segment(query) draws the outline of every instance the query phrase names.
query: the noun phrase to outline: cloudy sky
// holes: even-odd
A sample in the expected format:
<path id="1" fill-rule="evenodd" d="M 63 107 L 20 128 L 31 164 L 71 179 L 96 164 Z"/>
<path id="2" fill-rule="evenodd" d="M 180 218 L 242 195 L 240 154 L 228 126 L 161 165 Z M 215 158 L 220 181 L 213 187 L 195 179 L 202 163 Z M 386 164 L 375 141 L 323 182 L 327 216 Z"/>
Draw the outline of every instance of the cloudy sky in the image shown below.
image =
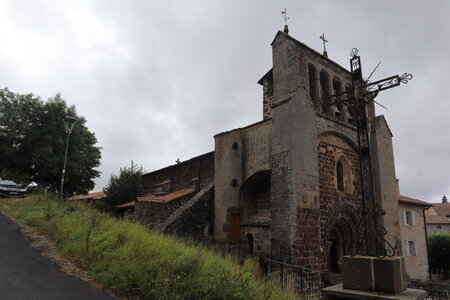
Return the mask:
<path id="1" fill-rule="evenodd" d="M 350 49 L 359 48 L 365 77 L 382 61 L 372 80 L 410 71 L 415 77 L 409 84 L 386 91 L 376 99 L 389 109 L 377 108 L 377 113 L 385 115 L 392 130 L 397 174 L 402 195 L 438 203 L 444 193 L 450 195 L 450 137 L 449 133 L 450 87 L 450 4 L 449 0 L 347 1 L 326 0 L 314 1 L 194 1 L 112 1 L 0 0 L 0 87 L 7 87 L 14 92 L 33 93 L 46 99 L 60 92 L 68 104 L 77 106 L 78 114 L 86 118 L 89 129 L 95 133 L 102 151 L 101 172 L 95 190 L 101 190 L 106 184 L 111 173 L 118 173 L 119 168 L 130 164 L 131 160 L 150 171 L 208 152 L 214 149 L 214 134 L 262 120 L 262 88 L 256 83 L 271 67 L 271 41 L 284 24 L 280 11 L 286 7 L 289 15 L 290 35 L 318 51 L 322 51 L 322 42 L 318 37 L 324 32 L 328 40 L 327 49 L 330 58 L 348 69 Z"/>

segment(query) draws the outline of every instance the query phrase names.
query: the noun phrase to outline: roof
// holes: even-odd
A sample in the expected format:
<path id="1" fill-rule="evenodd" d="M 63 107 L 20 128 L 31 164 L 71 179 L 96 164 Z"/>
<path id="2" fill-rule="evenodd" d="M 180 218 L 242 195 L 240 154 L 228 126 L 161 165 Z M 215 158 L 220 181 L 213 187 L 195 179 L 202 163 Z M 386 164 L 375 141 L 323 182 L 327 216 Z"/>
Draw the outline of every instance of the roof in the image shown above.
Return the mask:
<path id="1" fill-rule="evenodd" d="M 265 80 L 267 79 L 269 81 L 273 82 L 273 68 L 271 68 L 257 83 L 261 85 L 263 85 Z"/>
<path id="2" fill-rule="evenodd" d="M 225 134 L 235 131 L 246 129 L 260 124 L 266 122 L 270 121 L 273 119 L 269 118 L 246 126 L 245 127 L 237 128 L 222 132 L 214 135 L 214 137 L 216 137 Z"/>
<path id="3" fill-rule="evenodd" d="M 416 199 L 401 195 L 400 194 L 398 201 L 402 203 L 413 205 L 421 206 L 425 207 L 429 207 L 433 206 L 432 204 Z"/>
<path id="4" fill-rule="evenodd" d="M 183 189 L 185 190 L 181 190 L 170 193 L 165 195 L 158 196 L 150 195 L 152 196 L 138 197 L 137 200 L 139 202 L 147 202 L 162 203 L 164 204 L 172 201 L 192 194 L 196 192 L 195 191 L 191 189 Z"/>
<path id="5" fill-rule="evenodd" d="M 434 203 L 433 206 L 435 211 L 438 216 L 446 216 L 450 215 L 450 203 Z"/>
<path id="6" fill-rule="evenodd" d="M 166 180 L 164 181 L 159 183 L 154 186 L 156 187 L 161 186 L 167 184 L 171 182 L 171 180 Z"/>
<path id="7" fill-rule="evenodd" d="M 211 155 L 214 156 L 214 151 L 210 151 L 210 152 L 205 153 L 195 157 L 189 159 L 176 164 L 164 167 L 142 175 L 143 176 L 148 176 L 166 169 L 177 168 L 193 160 L 200 159 L 198 158 L 209 156 Z"/>
<path id="8" fill-rule="evenodd" d="M 135 206 L 135 201 L 133 201 L 117 206 L 117 208 L 130 208 Z"/>
<path id="9" fill-rule="evenodd" d="M 69 198 L 69 200 L 94 200 L 101 199 L 106 197 L 106 194 L 103 192 L 93 192 L 95 193 L 91 193 L 83 195 L 77 195 Z"/>
<path id="10" fill-rule="evenodd" d="M 297 44 L 308 50 L 317 55 L 323 59 L 333 64 L 342 70 L 348 73 L 350 73 L 350 71 L 336 62 L 327 57 L 315 50 L 311 48 L 305 44 L 299 41 L 288 34 L 281 31 L 278 31 L 274 39 L 271 44 L 272 45 L 273 45 L 276 39 L 281 35 L 282 35 L 291 40 Z"/>
<path id="11" fill-rule="evenodd" d="M 429 224 L 449 224 L 450 226 L 450 222 L 447 217 L 443 216 L 427 216 L 426 219 L 426 223 Z"/>

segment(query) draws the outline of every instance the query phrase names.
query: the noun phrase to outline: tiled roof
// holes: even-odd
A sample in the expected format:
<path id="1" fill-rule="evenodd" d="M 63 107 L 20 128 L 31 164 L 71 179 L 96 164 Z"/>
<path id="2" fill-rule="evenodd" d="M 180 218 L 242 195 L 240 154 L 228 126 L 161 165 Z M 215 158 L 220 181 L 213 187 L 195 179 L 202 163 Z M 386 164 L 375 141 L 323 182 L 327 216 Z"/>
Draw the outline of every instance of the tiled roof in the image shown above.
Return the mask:
<path id="1" fill-rule="evenodd" d="M 166 203 L 189 195 L 195 193 L 195 191 L 191 189 L 186 189 L 178 191 L 177 191 L 164 195 L 158 196 L 150 195 L 152 196 L 138 197 L 137 200 L 139 202 L 151 202 L 162 203 Z"/>
<path id="2" fill-rule="evenodd" d="M 123 208 L 134 207 L 135 205 L 135 201 L 133 201 L 117 206 L 117 208 Z"/>
<path id="3" fill-rule="evenodd" d="M 106 194 L 103 192 L 94 192 L 96 193 L 91 193 L 84 195 L 77 195 L 69 198 L 69 200 L 94 200 L 101 199 L 106 197 Z"/>
<path id="4" fill-rule="evenodd" d="M 427 216 L 426 219 L 426 223 L 429 224 L 450 224 L 450 222 L 447 217 L 443 216 Z"/>
<path id="5" fill-rule="evenodd" d="M 415 205 L 427 207 L 430 207 L 434 205 L 420 200 L 408 197 L 401 195 L 400 194 L 398 201 L 403 203 Z"/>
<path id="6" fill-rule="evenodd" d="M 154 186 L 156 187 L 161 186 L 167 184 L 171 182 L 171 180 L 166 180 L 164 181 L 159 183 Z"/>
<path id="7" fill-rule="evenodd" d="M 434 203 L 433 206 L 435 211 L 438 216 L 446 216 L 450 215 L 450 203 Z"/>

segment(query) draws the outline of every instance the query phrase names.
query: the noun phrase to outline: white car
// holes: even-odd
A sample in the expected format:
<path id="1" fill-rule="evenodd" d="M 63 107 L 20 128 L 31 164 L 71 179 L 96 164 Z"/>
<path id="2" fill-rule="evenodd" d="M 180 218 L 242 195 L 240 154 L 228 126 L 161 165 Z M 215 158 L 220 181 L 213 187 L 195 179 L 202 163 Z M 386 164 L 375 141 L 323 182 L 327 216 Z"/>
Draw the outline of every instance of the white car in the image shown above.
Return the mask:
<path id="1" fill-rule="evenodd" d="M 8 180 L 0 180 L 0 197 L 25 197 L 27 192 L 26 188 L 21 184 Z"/>

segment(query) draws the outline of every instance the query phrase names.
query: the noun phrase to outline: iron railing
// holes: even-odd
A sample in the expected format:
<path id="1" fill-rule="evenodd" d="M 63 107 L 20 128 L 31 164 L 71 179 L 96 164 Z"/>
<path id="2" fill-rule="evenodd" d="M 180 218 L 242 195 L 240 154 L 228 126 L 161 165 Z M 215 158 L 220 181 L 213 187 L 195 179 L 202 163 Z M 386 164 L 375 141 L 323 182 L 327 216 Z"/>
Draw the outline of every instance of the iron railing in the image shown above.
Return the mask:
<path id="1" fill-rule="evenodd" d="M 267 278 L 283 289 L 292 290 L 299 294 L 304 299 L 324 299 L 322 293 L 322 289 L 329 286 L 337 284 L 342 282 L 342 278 L 341 274 L 337 274 L 318 271 L 279 261 L 268 258 L 260 253 L 259 258 L 260 267 L 263 274 Z"/>
<path id="2" fill-rule="evenodd" d="M 449 300 L 450 298 L 450 284 L 446 283 L 427 281 L 413 280 L 409 280 L 408 283 L 408 287 L 410 288 L 421 289 L 426 291 L 428 295 L 427 295 L 426 299 L 442 299 Z"/>

